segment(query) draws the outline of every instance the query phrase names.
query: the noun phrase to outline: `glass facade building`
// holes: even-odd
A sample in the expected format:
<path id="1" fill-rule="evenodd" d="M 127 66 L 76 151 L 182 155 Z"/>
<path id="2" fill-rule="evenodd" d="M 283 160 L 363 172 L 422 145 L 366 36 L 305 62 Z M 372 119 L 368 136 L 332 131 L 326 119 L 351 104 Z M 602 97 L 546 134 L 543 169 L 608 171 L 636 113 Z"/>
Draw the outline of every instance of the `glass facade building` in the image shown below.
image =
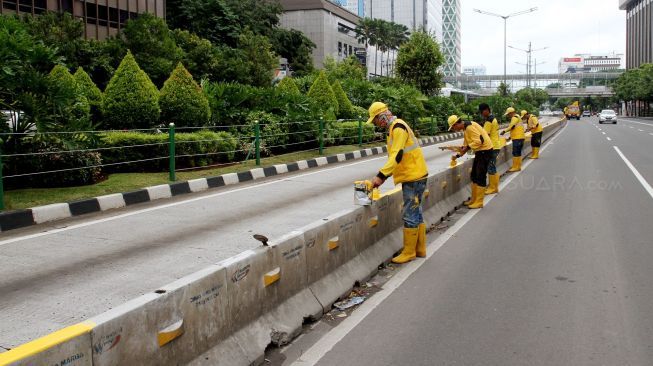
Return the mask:
<path id="1" fill-rule="evenodd" d="M 445 63 L 444 72 L 445 76 L 454 77 L 461 73 L 461 7 L 460 0 L 443 0 L 442 5 L 442 35 L 443 33 L 442 49 L 445 59 Z"/>

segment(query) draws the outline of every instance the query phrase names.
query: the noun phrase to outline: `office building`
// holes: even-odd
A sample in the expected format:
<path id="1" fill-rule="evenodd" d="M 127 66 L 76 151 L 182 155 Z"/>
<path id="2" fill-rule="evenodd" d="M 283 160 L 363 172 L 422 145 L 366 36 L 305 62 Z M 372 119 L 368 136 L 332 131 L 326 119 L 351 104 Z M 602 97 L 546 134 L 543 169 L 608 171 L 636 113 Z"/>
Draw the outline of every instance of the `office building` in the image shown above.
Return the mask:
<path id="1" fill-rule="evenodd" d="M 445 58 L 445 65 L 443 71 L 445 76 L 455 77 L 461 73 L 461 7 L 460 0 L 443 0 L 442 5 L 442 32 L 443 36 L 441 48 Z"/>
<path id="2" fill-rule="evenodd" d="M 116 35 L 129 19 L 137 17 L 140 13 L 151 13 L 158 17 L 165 18 L 165 0 L 0 0 L 0 13 L 5 14 L 27 14 L 38 15 L 47 11 L 66 12 L 73 14 L 76 18 L 81 19 L 85 25 L 85 37 L 91 39 L 104 39 L 109 36 Z"/>
<path id="3" fill-rule="evenodd" d="M 619 8 L 626 11 L 626 26 L 627 30 L 626 39 L 626 69 L 636 68 L 643 64 L 653 62 L 653 39 L 652 32 L 653 32 L 652 21 L 653 15 L 652 0 L 619 0 Z"/>
<path id="4" fill-rule="evenodd" d="M 625 68 L 624 67 L 624 54 L 610 53 L 606 54 L 577 54 L 572 57 L 564 57 L 560 59 L 558 73 L 600 72 L 607 72 Z"/>
<path id="5" fill-rule="evenodd" d="M 287 29 L 294 29 L 302 32 L 318 46 L 312 52 L 314 64 L 317 68 L 323 67 L 323 61 L 329 55 L 338 61 L 348 57 L 357 55 L 357 51 L 364 53 L 365 45 L 359 43 L 356 37 L 355 29 L 361 18 L 330 1 L 324 0 L 280 0 L 284 11 L 280 19 L 281 26 Z"/>
<path id="6" fill-rule="evenodd" d="M 364 17 L 364 4 L 365 0 L 329 0 L 335 3 L 360 17 Z"/>

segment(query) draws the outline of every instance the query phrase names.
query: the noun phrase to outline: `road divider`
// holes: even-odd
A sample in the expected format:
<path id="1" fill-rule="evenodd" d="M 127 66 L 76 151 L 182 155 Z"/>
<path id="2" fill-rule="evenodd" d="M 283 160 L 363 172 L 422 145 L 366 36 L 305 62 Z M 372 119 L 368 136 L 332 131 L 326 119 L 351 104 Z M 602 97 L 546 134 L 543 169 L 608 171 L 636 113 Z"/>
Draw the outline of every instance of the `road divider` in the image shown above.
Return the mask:
<path id="1" fill-rule="evenodd" d="M 256 249 L 247 251 L 178 280 L 81 323 L 0 354 L 0 365 L 64 365 L 68 366 L 159 365 L 250 365 L 263 363 L 266 348 L 271 344 L 279 346 L 287 344 L 302 331 L 305 320 L 317 320 L 356 284 L 368 279 L 402 247 L 402 194 L 397 190 L 381 196 L 372 206 L 357 206 L 331 215 L 274 240 Z M 429 176 L 424 201 L 424 218 L 429 223 L 436 223 L 445 218 L 469 196 L 470 170 L 473 161 L 468 160 L 452 168 Z M 546 125 L 542 139 L 547 140 L 567 122 L 563 120 Z M 502 149 L 496 166 L 506 169 L 511 157 L 509 145 Z M 528 140 L 525 145 L 524 155 L 531 151 Z"/>

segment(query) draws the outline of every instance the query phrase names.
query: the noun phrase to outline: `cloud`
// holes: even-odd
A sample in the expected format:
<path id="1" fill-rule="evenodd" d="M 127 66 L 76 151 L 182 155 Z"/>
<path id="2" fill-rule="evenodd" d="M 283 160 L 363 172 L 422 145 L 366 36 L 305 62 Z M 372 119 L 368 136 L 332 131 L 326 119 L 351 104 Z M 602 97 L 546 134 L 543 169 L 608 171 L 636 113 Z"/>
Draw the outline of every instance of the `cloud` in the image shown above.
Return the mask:
<path id="1" fill-rule="evenodd" d="M 536 12 L 509 19 L 507 23 L 507 44 L 527 50 L 529 40 L 535 49 L 549 47 L 545 50 L 534 52 L 532 57 L 545 64 L 538 66 L 538 72 L 557 72 L 559 58 L 580 53 L 601 53 L 612 52 L 625 53 L 626 28 L 625 11 L 618 10 L 618 0 L 503 0 L 490 2 L 486 0 L 461 0 L 462 22 L 462 65 L 467 66 L 482 64 L 486 66 L 489 74 L 503 74 L 503 19 L 475 13 L 475 8 L 499 14 L 508 14 L 533 7 L 539 7 Z M 526 53 L 508 49 L 507 54 L 507 73 L 525 73 L 525 67 L 514 62 L 526 63 Z"/>

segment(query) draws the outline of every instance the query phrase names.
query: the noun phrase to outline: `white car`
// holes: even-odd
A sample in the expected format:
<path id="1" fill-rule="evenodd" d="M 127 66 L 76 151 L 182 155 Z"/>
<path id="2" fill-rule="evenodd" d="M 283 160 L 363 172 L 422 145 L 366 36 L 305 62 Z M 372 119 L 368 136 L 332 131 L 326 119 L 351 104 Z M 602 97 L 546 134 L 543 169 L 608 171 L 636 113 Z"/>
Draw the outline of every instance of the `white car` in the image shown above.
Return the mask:
<path id="1" fill-rule="evenodd" d="M 602 110 L 599 115 L 599 124 L 607 123 L 611 123 L 616 124 L 617 122 L 617 117 L 616 113 L 612 110 Z"/>

